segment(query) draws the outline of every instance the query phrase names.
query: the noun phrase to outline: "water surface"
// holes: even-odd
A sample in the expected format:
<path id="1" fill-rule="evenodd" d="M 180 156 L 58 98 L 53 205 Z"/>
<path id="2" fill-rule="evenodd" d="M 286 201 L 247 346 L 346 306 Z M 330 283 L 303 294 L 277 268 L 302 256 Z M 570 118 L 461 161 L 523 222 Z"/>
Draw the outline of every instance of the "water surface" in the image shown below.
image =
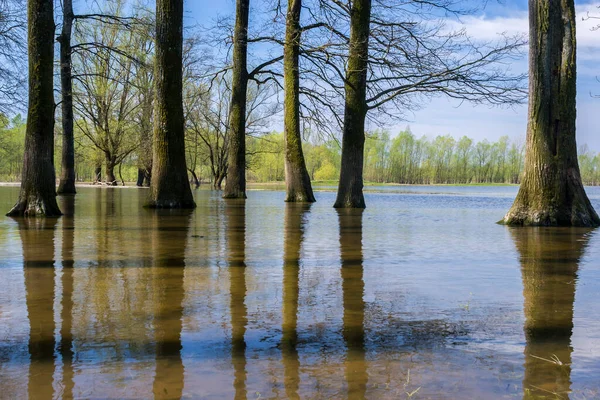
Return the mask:
<path id="1" fill-rule="evenodd" d="M 366 211 L 337 211 L 332 208 L 335 192 L 316 192 L 318 202 L 311 206 L 285 204 L 280 191 L 251 191 L 246 202 L 222 200 L 217 192 L 195 191 L 198 208 L 193 212 L 148 210 L 142 207 L 148 193 L 145 189 L 81 188 L 77 197 L 58 197 L 65 216 L 59 219 L 33 220 L 0 218 L 0 398 L 228 398 L 245 399 L 268 398 L 432 399 L 563 398 L 600 398 L 600 311 L 597 306 L 600 283 L 600 237 L 597 232 L 583 229 L 514 229 L 494 224 L 510 208 L 517 187 L 432 187 L 392 187 L 366 193 Z M 8 210 L 17 197 L 18 187 L 0 187 L 0 209 Z M 600 210 L 600 189 L 589 188 L 593 205 Z"/>

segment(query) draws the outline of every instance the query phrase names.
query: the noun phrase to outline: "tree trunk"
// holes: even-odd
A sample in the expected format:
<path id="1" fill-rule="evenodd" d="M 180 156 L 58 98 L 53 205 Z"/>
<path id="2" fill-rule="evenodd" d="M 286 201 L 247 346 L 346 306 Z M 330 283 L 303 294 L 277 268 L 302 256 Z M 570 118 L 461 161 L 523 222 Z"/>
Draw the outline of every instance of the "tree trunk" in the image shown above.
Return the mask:
<path id="1" fill-rule="evenodd" d="M 245 127 L 246 123 L 246 110 L 248 75 L 247 66 L 247 43 L 249 8 L 249 0 L 236 0 L 236 22 L 234 36 L 232 89 L 229 117 L 230 127 L 228 153 L 228 173 L 223 198 L 246 198 L 246 177 L 245 173 L 246 163 Z"/>
<path id="2" fill-rule="evenodd" d="M 285 98 L 284 102 L 285 160 L 286 202 L 311 202 L 315 201 L 303 153 L 300 122 L 300 103 L 299 94 L 300 90 L 299 77 L 299 60 L 301 33 L 300 19 L 302 0 L 288 0 L 288 6 L 286 28 L 286 40 L 284 50 L 284 78 Z"/>
<path id="3" fill-rule="evenodd" d="M 182 89 L 183 0 L 156 0 L 156 25 L 155 96 L 153 162 L 150 207 L 159 208 L 195 208 L 195 204 L 188 179 L 185 154 L 184 123 Z"/>
<path id="4" fill-rule="evenodd" d="M 143 186 L 145 175 L 145 170 L 141 168 L 138 168 L 138 172 L 137 177 L 136 186 L 141 187 Z"/>
<path id="5" fill-rule="evenodd" d="M 101 173 L 102 169 L 101 165 L 97 165 L 94 171 L 94 179 L 95 179 L 93 183 L 96 184 L 96 183 L 100 184 L 102 180 L 102 176 Z"/>
<path id="6" fill-rule="evenodd" d="M 196 189 L 200 187 L 200 182 L 194 170 L 193 169 L 189 169 L 189 171 L 192 176 L 192 182 L 193 182 Z"/>
<path id="7" fill-rule="evenodd" d="M 53 65 L 54 33 L 53 6 L 52 0 L 28 0 L 28 7 L 29 99 L 24 158 L 21 186 L 19 198 L 15 206 L 9 211 L 8 216 L 60 216 L 61 213 L 56 201 L 55 172 L 53 159 L 54 141 L 54 131 Z"/>
<path id="8" fill-rule="evenodd" d="M 334 207 L 339 208 L 366 208 L 363 194 L 363 169 L 365 134 L 365 121 L 367 112 L 366 95 L 368 59 L 368 43 L 370 28 L 371 0 L 355 0 L 352 6 L 350 28 L 350 45 L 345 88 L 346 95 L 342 145 L 342 153 L 340 177 L 337 198 Z"/>
<path id="9" fill-rule="evenodd" d="M 578 165 L 575 129 L 576 107 L 576 58 L 575 13 L 573 0 L 558 1 L 542 0 L 529 0 L 530 37 L 529 84 L 529 102 L 526 161 L 522 184 L 513 206 L 501 222 L 508 225 L 567 226 L 599 226 L 600 221 L 584 190 Z"/>
<path id="10" fill-rule="evenodd" d="M 62 124 L 63 132 L 61 162 L 61 174 L 57 192 L 60 194 L 75 194 L 75 160 L 74 137 L 74 124 L 73 105 L 72 82 L 71 42 L 72 30 L 72 25 L 74 17 L 73 11 L 72 0 L 63 0 L 63 22 L 62 31 L 58 41 L 60 44 L 60 64 L 61 86 L 62 102 L 61 106 L 62 114 Z"/>
<path id="11" fill-rule="evenodd" d="M 106 157 L 106 184 L 112 186 L 117 186 L 117 182 L 116 178 L 114 174 L 114 169 L 116 165 L 116 163 L 113 157 L 109 154 L 107 154 Z"/>

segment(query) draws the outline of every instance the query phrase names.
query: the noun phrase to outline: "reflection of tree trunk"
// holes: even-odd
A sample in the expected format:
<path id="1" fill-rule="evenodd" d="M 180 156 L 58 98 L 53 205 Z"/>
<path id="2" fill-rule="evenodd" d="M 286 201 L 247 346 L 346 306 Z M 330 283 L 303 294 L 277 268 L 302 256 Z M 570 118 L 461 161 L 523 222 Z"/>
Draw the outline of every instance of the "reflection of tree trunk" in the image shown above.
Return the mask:
<path id="1" fill-rule="evenodd" d="M 235 399 L 243 399 L 247 398 L 246 385 L 246 348 L 245 335 L 247 323 L 247 309 L 245 304 L 246 290 L 245 237 L 245 206 L 244 201 L 228 200 L 225 209 L 227 221 L 227 244 L 230 286 L 231 341 L 231 354 L 234 371 L 234 377 Z"/>
<path id="2" fill-rule="evenodd" d="M 156 346 L 156 368 L 153 386 L 153 391 L 155 399 L 180 399 L 183 393 L 184 381 L 184 367 L 181 355 L 182 345 L 181 340 L 184 294 L 184 284 L 185 252 L 191 215 L 190 211 L 183 211 L 155 213 L 152 217 L 154 221 L 152 240 L 153 254 L 154 283 L 153 287 L 154 295 L 154 327 Z"/>
<path id="3" fill-rule="evenodd" d="M 72 331 L 73 319 L 74 262 L 73 254 L 74 244 L 74 196 L 64 196 L 59 199 L 59 204 L 64 213 L 62 220 L 62 276 L 61 280 L 62 286 L 62 302 L 60 336 L 59 351 L 61 355 L 63 367 L 63 397 L 68 399 L 73 398 L 74 380 L 73 360 L 74 356 Z"/>
<path id="4" fill-rule="evenodd" d="M 284 366 L 284 375 L 286 394 L 287 398 L 298 399 L 299 377 L 299 370 L 300 364 L 297 349 L 297 321 L 298 317 L 300 254 L 304 234 L 305 216 L 310 210 L 310 204 L 300 205 L 302 204 L 287 203 L 285 213 L 284 262 L 283 280 L 282 339 L 281 347 Z"/>
<path id="5" fill-rule="evenodd" d="M 343 317 L 343 334 L 347 349 L 346 366 L 346 377 L 348 388 L 348 398 L 365 398 L 366 388 L 368 380 L 367 367 L 365 357 L 365 342 L 364 323 L 365 305 L 363 297 L 364 293 L 362 244 L 362 209 L 338 209 L 340 236 L 341 270 L 344 312 Z"/>
<path id="6" fill-rule="evenodd" d="M 521 228 L 510 230 L 521 258 L 522 272 L 524 290 L 525 334 L 526 339 L 525 356 L 524 397 L 557 393 L 562 396 L 570 391 L 571 355 L 572 351 L 571 338 L 573 327 L 573 313 L 578 265 L 588 241 L 585 230 L 565 229 L 543 229 L 537 228 L 529 229 Z"/>
<path id="7" fill-rule="evenodd" d="M 51 219 L 19 219 L 18 223 L 23 250 L 24 270 L 27 309 L 30 325 L 29 348 L 30 357 L 28 393 L 30 399 L 52 397 L 53 390 L 54 358 L 55 339 L 54 334 L 55 326 L 53 305 L 55 293 L 54 282 L 55 277 L 54 264 L 54 236 L 57 219 Z"/>

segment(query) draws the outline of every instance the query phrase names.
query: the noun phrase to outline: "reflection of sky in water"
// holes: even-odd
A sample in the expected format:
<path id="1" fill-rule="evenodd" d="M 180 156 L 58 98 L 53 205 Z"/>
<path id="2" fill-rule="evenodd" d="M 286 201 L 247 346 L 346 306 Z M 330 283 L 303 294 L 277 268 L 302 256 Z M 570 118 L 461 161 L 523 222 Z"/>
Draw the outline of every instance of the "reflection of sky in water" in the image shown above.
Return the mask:
<path id="1" fill-rule="evenodd" d="M 300 396 L 346 397 L 348 373 L 367 368 L 367 398 L 394 398 L 403 393 L 407 370 L 411 369 L 411 391 L 421 386 L 420 395 L 453 398 L 458 394 L 473 398 L 519 397 L 524 374 L 524 305 L 521 254 L 509 229 L 495 224 L 511 206 L 517 187 L 431 187 L 385 187 L 366 194 L 367 209 L 362 216 L 362 230 L 349 232 L 342 238 L 351 244 L 340 254 L 340 218 L 333 208 L 334 192 L 316 192 L 318 202 L 302 215 L 287 212 L 282 192 L 250 191 L 244 215 L 232 214 L 223 201 L 206 190 L 197 192 L 198 209 L 190 216 L 157 216 L 139 207 L 146 190 L 82 188 L 76 198 L 75 230 L 63 230 L 68 218 L 59 220 L 51 240 L 27 239 L 40 248 L 28 252 L 26 257 L 55 257 L 55 308 L 56 367 L 38 370 L 54 375 L 54 391 L 59 392 L 65 371 L 59 347 L 62 310 L 63 256 L 64 235 L 73 234 L 73 308 L 72 313 L 74 393 L 81 397 L 151 395 L 157 372 L 176 382 L 177 361 L 169 357 L 155 361 L 157 333 L 178 339 L 167 327 L 181 319 L 181 361 L 185 369 L 183 394 L 233 398 L 235 382 L 243 381 L 249 397 L 286 397 L 291 370 L 298 376 Z M 21 233 L 15 221 L 5 218 L 0 221 L 0 389 L 21 398 L 28 391 L 30 322 L 26 301 Z M 591 233 L 579 265 L 573 320 L 571 389 L 597 388 L 596 378 L 600 373 L 600 312 L 596 306 L 600 274 L 598 233 Z M 362 256 L 364 288 L 364 357 L 348 358 L 344 326 L 344 300 L 353 294 L 344 292 L 339 260 Z M 297 360 L 282 355 L 283 259 L 287 236 L 301 240 L 297 305 Z M 232 313 L 237 297 L 245 300 L 245 361 L 241 364 L 231 353 Z M 245 258 L 245 297 L 230 296 L 232 252 Z M 185 260 L 182 289 L 161 264 L 171 266 Z M 0 206 L 7 210 L 17 195 L 16 188 L 0 188 Z M 177 318 L 177 305 L 161 299 L 176 299 L 183 289 L 183 315 Z M 290 236 L 285 227 L 303 223 L 303 235 Z M 596 208 L 600 210 L 600 189 L 587 189 Z M 245 226 L 245 231 L 231 233 L 227 226 Z M 346 290 L 354 290 L 350 280 Z"/>

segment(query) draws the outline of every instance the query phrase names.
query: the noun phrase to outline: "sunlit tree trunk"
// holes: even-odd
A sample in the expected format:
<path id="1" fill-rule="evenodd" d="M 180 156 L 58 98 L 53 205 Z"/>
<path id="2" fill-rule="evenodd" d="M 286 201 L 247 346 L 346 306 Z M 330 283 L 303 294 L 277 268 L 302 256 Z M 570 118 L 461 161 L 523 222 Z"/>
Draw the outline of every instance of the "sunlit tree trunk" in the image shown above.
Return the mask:
<path id="1" fill-rule="evenodd" d="M 62 115 L 62 126 L 63 132 L 61 162 L 61 174 L 59 184 L 57 191 L 60 194 L 75 194 L 75 159 L 74 136 L 73 98 L 72 87 L 72 72 L 71 49 L 72 24 L 74 18 L 72 0 L 63 0 L 63 21 L 62 32 L 58 39 L 60 46 L 60 64 L 61 86 L 62 101 L 61 105 Z"/>
<path id="2" fill-rule="evenodd" d="M 195 208 L 195 204 L 188 179 L 185 154 L 184 123 L 182 92 L 183 0 L 156 0 L 156 11 L 155 101 L 153 153 L 151 193 L 150 207 L 161 208 Z"/>
<path id="3" fill-rule="evenodd" d="M 233 70 L 229 119 L 230 127 L 228 153 L 228 170 L 225 188 L 223 194 L 223 198 L 246 198 L 246 176 L 245 172 L 246 156 L 245 132 L 246 120 L 246 110 L 248 75 L 247 66 L 247 40 L 248 32 L 249 0 L 236 0 L 236 20 L 234 36 L 233 63 Z"/>
<path id="4" fill-rule="evenodd" d="M 352 5 L 350 27 L 350 47 L 346 75 L 345 92 L 346 96 L 345 103 L 345 111 L 343 128 L 342 151 L 340 178 L 337 197 L 334 207 L 339 208 L 366 208 L 363 193 L 363 169 L 365 134 L 365 122 L 367 111 L 366 95 L 368 56 L 368 44 L 370 24 L 371 0 L 355 0 Z"/>
<path id="5" fill-rule="evenodd" d="M 575 12 L 573 0 L 529 0 L 530 37 L 529 66 L 529 104 L 525 168 L 522 183 L 514 204 L 502 222 L 509 225 L 576 226 L 600 226 L 600 220 L 590 203 L 584 190 L 578 165 L 575 130 L 576 108 L 576 53 Z"/>
<path id="6" fill-rule="evenodd" d="M 61 213 L 56 201 L 55 172 L 53 159 L 54 137 L 53 59 L 54 39 L 53 0 L 28 0 L 28 43 L 29 65 L 29 103 L 26 132 L 24 160 L 20 193 L 18 201 L 8 214 L 10 216 L 59 216 Z"/>
<path id="7" fill-rule="evenodd" d="M 284 50 L 284 85 L 285 91 L 284 112 L 285 148 L 285 161 L 286 201 L 291 202 L 311 202 L 315 201 L 303 153 L 300 122 L 300 108 L 299 59 L 301 34 L 300 19 L 302 4 L 302 0 L 289 0 L 288 4 L 286 28 L 286 38 Z"/>

